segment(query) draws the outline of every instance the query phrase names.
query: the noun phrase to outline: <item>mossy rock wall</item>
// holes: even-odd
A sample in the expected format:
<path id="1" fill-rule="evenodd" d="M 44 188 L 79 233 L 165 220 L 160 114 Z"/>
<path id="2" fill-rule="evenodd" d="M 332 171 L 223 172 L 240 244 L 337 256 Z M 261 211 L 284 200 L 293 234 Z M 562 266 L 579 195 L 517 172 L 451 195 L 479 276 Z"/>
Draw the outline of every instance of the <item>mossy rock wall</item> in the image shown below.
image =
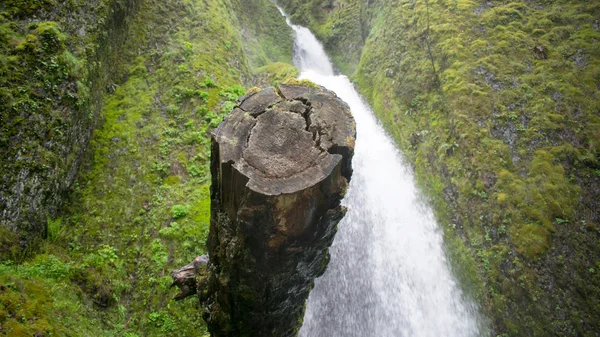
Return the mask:
<path id="1" fill-rule="evenodd" d="M 600 76 L 600 5 L 594 1 L 514 1 L 413 0 L 409 1 L 281 1 L 292 17 L 314 29 L 327 47 L 329 41 L 360 40 L 352 31 L 328 29 L 327 22 L 333 22 L 351 8 L 355 8 L 350 17 L 360 17 L 360 5 L 370 5 L 370 29 L 353 79 L 414 167 L 418 181 L 436 210 L 457 275 L 481 305 L 496 336 L 595 336 L 599 330 L 600 302 L 599 196 L 600 188 Z M 333 51 L 341 70 L 353 70 L 339 61 L 343 51 Z"/>
<path id="2" fill-rule="evenodd" d="M 0 225 L 4 238 L 0 256 L 12 257 L 46 234 L 47 219 L 55 217 L 69 188 L 75 179 L 99 116 L 101 95 L 122 70 L 118 65 L 122 63 L 123 55 L 120 51 L 125 45 L 129 17 L 136 11 L 140 1 L 129 0 L 77 1 L 48 1 L 4 1 L 0 6 L 0 126 Z"/>
<path id="3" fill-rule="evenodd" d="M 5 236 L 1 254 L 8 257 L 18 253 L 46 234 L 47 219 L 56 217 L 63 201 L 77 174 L 94 128 L 100 119 L 102 94 L 110 92 L 129 77 L 126 64 L 133 63 L 143 41 L 161 35 L 178 26 L 176 20 L 169 22 L 171 27 L 156 25 L 146 31 L 139 27 L 128 27 L 142 7 L 140 19 L 152 4 L 143 0 L 57 1 L 50 0 L 29 2 L 16 0 L 0 3 L 0 117 L 0 145 L 3 150 L 0 156 L 0 225 Z M 240 82 L 250 83 L 254 78 L 250 67 L 257 68 L 276 61 L 291 62 L 292 44 L 291 32 L 275 7 L 262 0 L 226 2 L 227 11 L 236 17 L 231 36 L 214 36 L 214 43 L 223 44 L 227 52 L 237 45 L 244 48 L 233 52 L 245 54 L 231 65 L 231 71 L 240 71 Z"/>
<path id="4" fill-rule="evenodd" d="M 89 123 L 93 130 L 81 167 L 63 198 L 63 207 L 47 221 L 47 238 L 39 242 L 38 249 L 25 256 L 16 253 L 0 260 L 0 336 L 31 336 L 35 334 L 65 336 L 206 336 L 205 326 L 194 301 L 173 302 L 174 290 L 170 289 L 169 271 L 204 253 L 210 215 L 209 179 L 210 133 L 251 85 L 279 80 L 297 71 L 290 64 L 270 62 L 291 60 L 292 32 L 269 0 L 250 0 L 245 6 L 255 5 L 256 10 L 244 11 L 230 0 L 141 0 L 129 11 L 117 13 L 97 2 L 87 1 L 75 15 L 61 9 L 64 4 L 52 1 L 51 18 L 66 36 L 79 36 L 68 31 L 62 20 L 83 20 L 86 24 L 112 25 L 109 20 L 94 16 L 98 9 L 127 23 L 126 35 L 114 34 L 102 27 L 94 31 L 98 38 L 110 40 L 108 44 L 91 44 L 85 53 L 108 55 L 95 64 L 99 69 L 85 74 L 99 83 L 89 90 L 100 110 Z M 30 12 L 17 16 L 5 16 L 5 24 L 13 30 L 41 18 L 41 12 Z M 257 45 L 256 31 L 274 42 L 267 46 Z M 2 247 L 9 236 L 18 240 L 9 230 L 0 233 Z M 18 91 L 14 83 L 3 82 L 2 90 Z M 33 73 L 36 69 L 25 63 L 22 73 Z M 255 64 L 248 50 L 254 51 L 262 61 Z M 76 55 L 68 41 L 64 46 Z M 84 64 L 90 64 L 96 60 L 86 58 Z M 248 27 L 244 22 L 252 22 L 255 27 Z M 21 1 L 18 6 L 35 2 Z"/>

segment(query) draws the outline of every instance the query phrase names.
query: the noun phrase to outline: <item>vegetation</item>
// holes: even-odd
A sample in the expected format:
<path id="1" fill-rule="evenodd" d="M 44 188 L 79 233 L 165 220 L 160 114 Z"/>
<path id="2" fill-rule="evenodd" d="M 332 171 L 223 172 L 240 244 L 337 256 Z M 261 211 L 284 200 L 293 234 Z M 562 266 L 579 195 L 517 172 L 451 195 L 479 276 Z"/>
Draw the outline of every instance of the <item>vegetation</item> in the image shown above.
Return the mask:
<path id="1" fill-rule="evenodd" d="M 79 165 L 99 111 L 97 86 L 104 83 L 108 75 L 93 83 L 89 80 L 101 71 L 100 60 L 117 60 L 107 52 L 94 53 L 91 48 L 98 43 L 108 47 L 105 36 L 97 33 L 101 29 L 115 37 L 121 35 L 126 27 L 125 23 L 108 20 L 110 10 L 119 11 L 121 2 L 106 0 L 96 7 L 89 8 L 81 2 L 74 1 L 57 4 L 53 1 L 4 1 L 0 6 L 0 145 L 3 149 L 0 154 L 0 191 L 3 211 L 0 220 L 2 226 L 10 229 L 17 234 L 0 252 L 0 256 L 9 256 L 19 250 L 18 241 L 31 243 L 43 233 L 47 215 L 55 215 L 63 195 L 71 183 Z M 55 17 L 50 14 L 53 8 L 60 12 L 72 12 L 78 14 L 73 17 Z M 104 27 L 104 21 L 112 23 L 110 28 Z M 34 14 L 38 20 L 27 20 Z M 99 20 L 86 20 L 92 15 Z"/>
<path id="2" fill-rule="evenodd" d="M 157 336 L 206 334 L 193 302 L 171 302 L 169 271 L 203 253 L 209 218 L 209 135 L 248 87 L 279 83 L 298 73 L 290 64 L 292 43 L 290 32 L 276 8 L 267 0 L 93 0 L 4 0 L 0 8 L 0 201 L 15 200 L 0 216 L 0 336 L 46 335 Z M 594 336 L 600 329 L 600 216 L 597 210 L 600 190 L 600 4 L 593 1 L 556 0 L 475 2 L 470 0 L 278 0 L 295 21 L 310 27 L 323 42 L 340 70 L 350 75 L 413 165 L 419 182 L 436 210 L 457 275 L 491 320 L 490 325 L 497 336 Z M 27 237 L 24 233 L 37 233 L 37 246 Z M 20 242 L 30 243 L 24 252 Z"/>
<path id="3" fill-rule="evenodd" d="M 277 61 L 289 61 L 291 57 L 291 33 L 276 8 L 269 1 L 255 0 L 242 3 L 216 0 L 164 1 L 147 0 L 137 3 L 136 11 L 127 16 L 127 39 L 122 41 L 113 65 L 116 77 L 104 77 L 101 112 L 89 116 L 92 124 L 97 124 L 81 169 L 60 212 L 49 218 L 46 223 L 47 235 L 36 251 L 23 255 L 18 247 L 8 252 L 0 264 L 0 335 L 17 336 L 46 335 L 97 336 L 162 336 L 207 335 L 195 301 L 174 302 L 169 272 L 204 252 L 210 216 L 209 185 L 210 132 L 246 91 L 244 86 L 278 80 L 296 71 L 293 66 L 280 64 L 279 70 L 256 68 Z M 1 36 L 11 42 L 12 50 L 2 49 L 2 67 L 3 74 L 22 77 L 24 83 L 46 79 L 59 84 L 65 107 L 75 105 L 84 89 L 71 86 L 68 81 L 85 81 L 87 61 L 74 57 L 73 45 L 59 22 L 30 23 L 30 36 L 20 37 L 13 28 L 22 25 L 23 8 L 30 3 L 20 1 L 4 7 Z M 57 66 L 32 77 L 39 64 L 38 49 L 48 58 L 55 57 Z M 49 102 L 42 111 L 29 109 L 30 116 L 63 113 L 59 105 Z M 0 226 L 2 245 L 19 240 L 12 231 Z M 2 76 L 2 91 L 11 95 L 20 90 Z M 22 73 L 14 73 L 14 66 L 24 64 L 20 60 L 11 61 L 22 50 L 22 58 L 31 58 L 31 64 L 22 65 Z M 28 95 L 45 102 L 32 88 Z M 47 155 L 54 159 L 60 154 L 49 149 Z M 22 129 L 23 138 L 33 131 Z M 53 137 L 59 146 L 64 138 Z M 6 120 L 18 122 L 11 114 Z M 65 16 L 59 7 L 58 19 Z M 13 110 L 23 114 L 23 106 Z M 273 20 L 258 20 L 272 15 Z M 3 131 L 2 137 L 14 136 Z M 78 96 L 68 99 L 68 92 Z"/>
<path id="4" fill-rule="evenodd" d="M 337 67 L 345 74 L 352 74 L 356 69 L 360 60 L 363 46 L 370 32 L 372 21 L 376 11 L 384 7 L 375 5 L 379 0 L 360 1 L 350 0 L 307 0 L 303 1 L 287 0 L 278 0 L 277 3 L 285 8 L 286 12 L 294 23 L 300 24 L 310 29 L 324 45 L 325 48 Z"/>
<path id="5" fill-rule="evenodd" d="M 296 20 L 306 23 L 317 32 L 342 70 L 349 73 L 356 67 L 353 79 L 413 165 L 420 184 L 428 194 L 444 227 L 448 250 L 459 276 L 490 318 L 493 331 L 499 336 L 594 336 L 600 328 L 597 319 L 600 315 L 600 279 L 595 271 L 600 260 L 598 203 L 600 152 L 599 82 L 600 57 L 599 4 L 592 1 L 494 1 L 482 3 L 466 0 L 353 1 L 306 1 L 301 4 L 283 0 L 283 4 Z M 358 21 L 370 29 L 358 65 L 346 64 L 353 61 L 331 41 L 353 40 L 356 46 L 362 45 L 357 30 L 334 29 L 337 19 L 356 26 Z"/>

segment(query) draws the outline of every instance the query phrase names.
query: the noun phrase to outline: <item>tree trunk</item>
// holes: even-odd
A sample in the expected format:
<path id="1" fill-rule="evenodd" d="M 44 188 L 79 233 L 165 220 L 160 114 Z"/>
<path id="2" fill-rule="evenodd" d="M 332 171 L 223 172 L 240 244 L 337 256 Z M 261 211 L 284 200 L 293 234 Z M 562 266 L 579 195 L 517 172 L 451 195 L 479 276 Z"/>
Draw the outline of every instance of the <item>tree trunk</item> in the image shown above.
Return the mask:
<path id="1" fill-rule="evenodd" d="M 271 87 L 244 97 L 213 133 L 211 163 L 212 182 L 211 191 L 211 226 L 208 240 L 209 260 L 205 277 L 196 277 L 196 284 L 205 310 L 203 316 L 207 323 L 212 336 L 296 336 L 301 325 L 306 301 L 315 279 L 325 271 L 329 258 L 328 249 L 332 242 L 339 222 L 346 212 L 340 203 L 352 174 L 351 163 L 356 135 L 354 121 L 347 105 L 333 93 L 321 87 L 299 84 L 282 84 L 277 91 Z"/>

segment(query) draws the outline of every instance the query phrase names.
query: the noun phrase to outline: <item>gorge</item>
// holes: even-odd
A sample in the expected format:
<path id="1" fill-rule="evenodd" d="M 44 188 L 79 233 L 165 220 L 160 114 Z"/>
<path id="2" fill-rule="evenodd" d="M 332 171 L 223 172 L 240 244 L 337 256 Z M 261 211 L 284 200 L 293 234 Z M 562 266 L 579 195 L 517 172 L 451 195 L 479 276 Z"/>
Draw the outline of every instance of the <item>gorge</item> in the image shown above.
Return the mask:
<path id="1" fill-rule="evenodd" d="M 211 134 L 237 105 L 239 99 L 262 88 L 280 88 L 299 76 L 331 89 L 350 105 L 358 124 L 354 174 L 343 205 L 349 208 L 330 251 L 331 264 L 310 295 L 300 336 L 426 336 L 596 336 L 600 330 L 600 216 L 598 204 L 600 189 L 600 5 L 595 1 L 549 0 L 517 1 L 429 0 L 277 0 L 291 23 L 309 28 L 324 49 L 300 26 L 291 28 L 271 0 L 240 0 L 4 0 L 0 8 L 0 335 L 145 336 L 204 336 L 209 334 L 196 300 L 173 301 L 170 272 L 209 251 Z"/>
<path id="2" fill-rule="evenodd" d="M 309 300 L 300 336 L 362 336 L 369 335 L 386 337 L 401 336 L 485 336 L 485 332 L 478 329 L 477 310 L 473 304 L 463 300 L 461 292 L 452 275 L 443 250 L 441 233 L 427 204 L 420 200 L 411 171 L 368 107 L 345 76 L 336 75 L 322 46 L 306 28 L 292 25 L 296 35 L 294 50 L 294 62 L 300 71 L 300 78 L 308 79 L 333 90 L 349 105 L 357 122 L 357 139 L 354 163 L 354 176 L 344 203 L 349 210 L 339 226 L 339 230 L 331 250 L 332 255 L 328 269 L 316 283 Z"/>

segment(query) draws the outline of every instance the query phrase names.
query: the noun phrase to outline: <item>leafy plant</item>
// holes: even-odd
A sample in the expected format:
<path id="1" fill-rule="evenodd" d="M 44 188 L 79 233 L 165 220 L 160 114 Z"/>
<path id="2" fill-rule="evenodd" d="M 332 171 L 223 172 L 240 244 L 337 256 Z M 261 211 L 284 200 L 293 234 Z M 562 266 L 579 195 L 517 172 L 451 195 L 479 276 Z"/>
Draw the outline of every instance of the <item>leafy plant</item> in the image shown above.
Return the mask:
<path id="1" fill-rule="evenodd" d="M 217 87 L 217 85 L 215 81 L 209 76 L 206 76 L 204 79 L 203 83 L 203 87 L 208 88 L 213 88 Z"/>
<path id="2" fill-rule="evenodd" d="M 171 209 L 171 214 L 173 218 L 178 219 L 185 217 L 188 213 L 188 207 L 184 205 L 174 205 Z"/>
<path id="3" fill-rule="evenodd" d="M 65 228 L 62 224 L 62 218 L 60 217 L 54 220 L 48 219 L 47 230 L 47 238 L 50 242 L 54 242 L 58 240 L 61 237 L 65 230 Z"/>

